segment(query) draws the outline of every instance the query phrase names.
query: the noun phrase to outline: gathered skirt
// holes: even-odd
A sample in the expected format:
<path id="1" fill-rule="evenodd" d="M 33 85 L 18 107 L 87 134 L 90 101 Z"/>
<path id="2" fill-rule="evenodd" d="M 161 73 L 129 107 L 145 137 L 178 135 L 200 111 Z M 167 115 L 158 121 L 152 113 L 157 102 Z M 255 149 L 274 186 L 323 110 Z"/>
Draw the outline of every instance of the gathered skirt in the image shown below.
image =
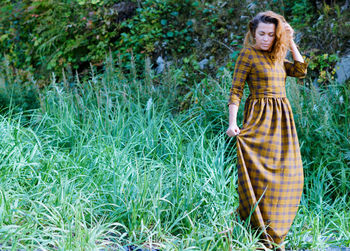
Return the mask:
<path id="1" fill-rule="evenodd" d="M 244 109 L 244 118 L 243 125 L 237 138 L 237 157 L 238 179 L 239 206 L 238 211 L 242 219 L 250 219 L 250 224 L 263 230 L 266 239 L 275 243 L 279 244 L 283 242 L 296 215 L 302 194 L 304 180 L 302 163 L 298 139 L 291 107 L 287 97 L 254 97 L 250 95 L 246 101 Z"/>

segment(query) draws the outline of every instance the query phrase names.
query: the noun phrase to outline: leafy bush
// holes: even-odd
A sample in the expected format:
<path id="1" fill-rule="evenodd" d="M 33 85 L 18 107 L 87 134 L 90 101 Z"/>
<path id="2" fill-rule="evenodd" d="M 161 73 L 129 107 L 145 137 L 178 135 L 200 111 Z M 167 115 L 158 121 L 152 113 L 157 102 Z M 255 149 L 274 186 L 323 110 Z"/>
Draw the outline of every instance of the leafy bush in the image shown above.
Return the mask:
<path id="1" fill-rule="evenodd" d="M 286 1 L 287 15 L 291 17 L 291 24 L 301 32 L 302 36 L 300 45 L 304 48 L 314 48 L 319 50 L 319 54 L 327 53 L 332 54 L 345 52 L 346 48 L 349 48 L 350 34 L 350 24 L 349 20 L 350 16 L 350 12 L 346 8 L 346 0 L 338 1 L 314 1 L 298 0 L 296 1 Z"/>
<path id="2" fill-rule="evenodd" d="M 130 56 L 134 57 L 139 66 L 143 66 L 144 54 L 154 58 L 160 55 L 176 58 L 180 55 L 190 55 L 196 47 L 200 47 L 208 38 L 215 40 L 225 38 L 225 42 L 229 43 L 228 39 L 233 40 L 237 39 L 232 33 L 232 19 L 240 6 L 235 3 L 203 3 L 199 0 L 194 1 L 184 0 L 179 1 L 171 0 L 164 1 L 156 0 L 149 0 L 136 3 L 131 1 L 124 2 L 120 1 L 97 0 L 93 1 L 52 1 L 22 1 L 1 1 L 0 6 L 1 10 L 0 25 L 0 42 L 0 54 L 8 56 L 12 65 L 17 68 L 37 73 L 37 77 L 52 71 L 61 74 L 61 68 L 71 67 L 75 70 L 82 71 L 89 68 L 89 63 L 101 65 L 106 55 L 110 51 L 125 63 L 130 61 Z M 206 55 L 215 53 L 222 45 L 210 41 L 210 49 Z M 235 30 L 239 29 L 240 25 L 236 26 Z"/>
<path id="3" fill-rule="evenodd" d="M 46 78 L 51 71 L 61 74 L 61 69 L 69 67 L 81 71 L 88 68 L 90 62 L 97 65 L 101 65 L 110 47 L 114 46 L 120 35 L 120 22 L 117 11 L 115 10 L 118 6 L 111 5 L 111 1 L 108 1 L 108 5 L 101 1 L 80 1 L 77 9 L 77 2 L 73 1 L 56 1 L 50 0 L 46 1 L 6 1 L 1 3 L 1 7 L 0 32 L 2 33 L 1 40 L 0 51 L 8 56 L 10 61 L 14 67 L 31 71 L 36 73 L 36 77 L 41 77 Z"/>
<path id="4" fill-rule="evenodd" d="M 311 52 L 310 54 L 309 65 L 309 69 L 311 69 L 312 70 L 310 75 L 313 79 L 317 79 L 317 82 L 320 83 L 325 84 L 329 84 L 333 82 L 336 71 L 336 64 L 339 60 L 339 58 L 336 54 L 332 54 L 330 55 L 326 53 L 324 54 L 319 54 L 318 52 L 318 56 L 315 52 Z"/>

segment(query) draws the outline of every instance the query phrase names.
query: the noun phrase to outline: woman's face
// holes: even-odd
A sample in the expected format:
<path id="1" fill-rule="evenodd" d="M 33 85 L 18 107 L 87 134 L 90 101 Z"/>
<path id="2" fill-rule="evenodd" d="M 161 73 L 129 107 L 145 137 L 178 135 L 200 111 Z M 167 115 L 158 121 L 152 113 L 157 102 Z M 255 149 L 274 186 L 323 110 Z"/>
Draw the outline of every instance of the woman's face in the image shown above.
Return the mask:
<path id="1" fill-rule="evenodd" d="M 254 47 L 257 49 L 263 50 L 266 51 L 270 50 L 270 49 L 273 44 L 275 37 L 275 24 L 271 23 L 266 23 L 260 22 L 258 25 L 258 26 L 255 33 L 255 38 L 256 42 Z"/>

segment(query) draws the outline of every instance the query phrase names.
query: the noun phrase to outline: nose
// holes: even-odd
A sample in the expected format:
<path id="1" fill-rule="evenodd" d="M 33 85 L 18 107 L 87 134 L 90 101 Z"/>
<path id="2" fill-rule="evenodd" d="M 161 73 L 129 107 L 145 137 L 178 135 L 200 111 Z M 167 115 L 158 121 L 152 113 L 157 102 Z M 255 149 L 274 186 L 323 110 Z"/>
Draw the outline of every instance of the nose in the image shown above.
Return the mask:
<path id="1" fill-rule="evenodd" d="M 264 36 L 263 39 L 264 41 L 268 41 L 268 37 L 266 36 Z"/>

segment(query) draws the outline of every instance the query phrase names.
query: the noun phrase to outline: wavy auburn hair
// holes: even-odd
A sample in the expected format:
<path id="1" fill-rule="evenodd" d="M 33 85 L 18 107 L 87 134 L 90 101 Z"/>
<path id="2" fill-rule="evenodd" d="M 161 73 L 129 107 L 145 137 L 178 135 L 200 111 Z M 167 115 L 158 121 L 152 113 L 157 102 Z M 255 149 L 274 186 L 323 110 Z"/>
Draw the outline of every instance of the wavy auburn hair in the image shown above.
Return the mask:
<path id="1" fill-rule="evenodd" d="M 264 12 L 260 12 L 250 21 L 248 25 L 249 29 L 245 36 L 244 45 L 246 47 L 255 45 L 255 33 L 258 26 L 260 22 L 267 23 L 271 23 L 275 24 L 275 38 L 272 46 L 270 50 L 270 55 L 271 59 L 275 62 L 282 63 L 286 55 L 289 45 L 290 38 L 285 29 L 284 24 L 286 21 L 284 17 L 272 11 L 268 11 Z"/>

